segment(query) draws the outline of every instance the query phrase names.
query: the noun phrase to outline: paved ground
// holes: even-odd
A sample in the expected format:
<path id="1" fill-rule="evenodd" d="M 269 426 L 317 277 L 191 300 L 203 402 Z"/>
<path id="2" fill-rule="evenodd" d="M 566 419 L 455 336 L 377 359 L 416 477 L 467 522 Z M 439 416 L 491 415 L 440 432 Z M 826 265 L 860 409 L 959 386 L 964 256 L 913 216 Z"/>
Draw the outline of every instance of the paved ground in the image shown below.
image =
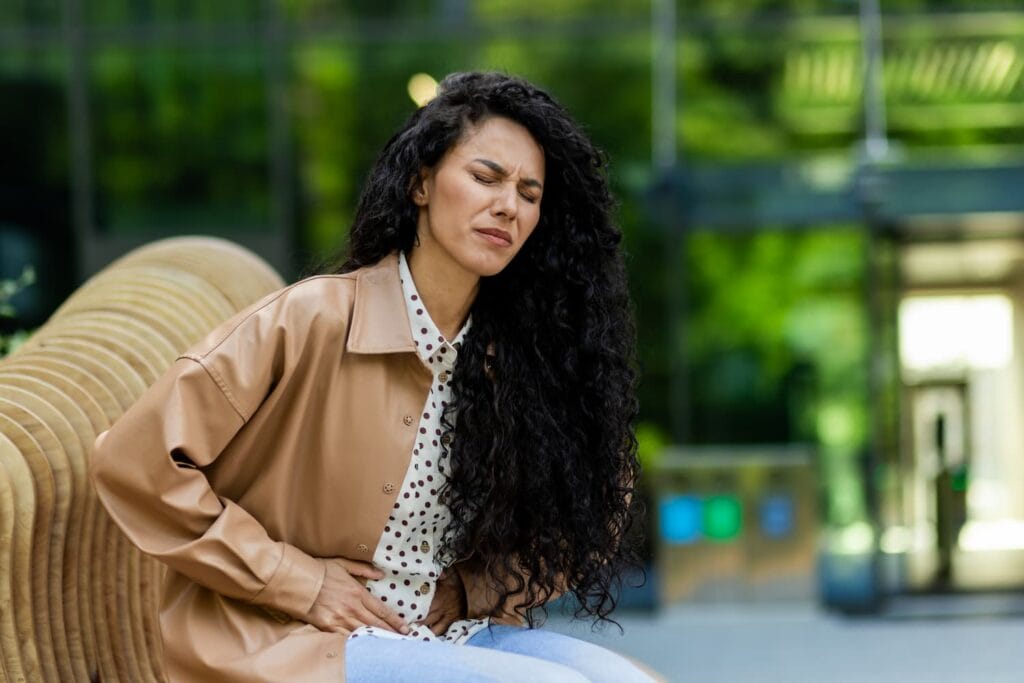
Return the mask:
<path id="1" fill-rule="evenodd" d="M 678 606 L 653 616 L 638 612 L 624 613 L 618 618 L 624 629 L 623 636 L 614 627 L 594 634 L 588 627 L 553 616 L 550 628 L 608 646 L 649 664 L 672 682 L 722 683 L 1019 683 L 1024 680 L 1024 607 L 1021 595 L 990 598 L 919 598 L 895 604 L 886 616 L 849 618 L 822 612 L 808 604 L 713 606 Z"/>

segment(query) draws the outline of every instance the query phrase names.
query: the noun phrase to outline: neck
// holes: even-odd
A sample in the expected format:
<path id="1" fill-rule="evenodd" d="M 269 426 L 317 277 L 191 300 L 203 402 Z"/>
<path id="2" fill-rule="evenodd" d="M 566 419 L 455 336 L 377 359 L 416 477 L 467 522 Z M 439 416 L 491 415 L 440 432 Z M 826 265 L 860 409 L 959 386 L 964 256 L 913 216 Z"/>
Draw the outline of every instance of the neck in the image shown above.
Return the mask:
<path id="1" fill-rule="evenodd" d="M 479 277 L 463 268 L 449 259 L 437 257 L 427 245 L 421 242 L 407 255 L 409 267 L 417 290 L 426 308 L 439 331 L 448 341 L 454 339 L 464 324 L 479 288 Z"/>

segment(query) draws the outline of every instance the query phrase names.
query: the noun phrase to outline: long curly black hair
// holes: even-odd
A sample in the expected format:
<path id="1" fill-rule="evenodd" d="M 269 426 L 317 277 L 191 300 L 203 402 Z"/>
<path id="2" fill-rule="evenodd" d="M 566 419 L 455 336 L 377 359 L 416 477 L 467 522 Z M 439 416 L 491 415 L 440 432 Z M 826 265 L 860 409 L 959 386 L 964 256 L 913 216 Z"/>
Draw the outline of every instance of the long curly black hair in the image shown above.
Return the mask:
<path id="1" fill-rule="evenodd" d="M 441 493 L 452 514 L 441 553 L 478 564 L 497 593 L 493 612 L 511 608 L 535 623 L 533 608 L 566 589 L 577 597 L 577 617 L 591 615 L 605 620 L 614 608 L 622 570 L 637 563 L 634 544 L 625 540 L 636 515 L 630 500 L 639 471 L 633 425 L 637 411 L 634 328 L 618 229 L 613 220 L 614 203 L 606 179 L 606 160 L 566 110 L 544 91 L 519 78 L 502 74 L 473 72 L 448 75 L 432 101 L 415 112 L 383 148 L 363 188 L 345 251 L 329 270 L 347 272 L 374 263 L 398 248 L 408 253 L 416 241 L 418 207 L 411 200 L 411 185 L 421 169 L 435 166 L 472 126 L 491 116 L 507 117 L 526 127 L 544 151 L 546 176 L 539 223 L 522 249 L 501 273 L 483 279 L 471 309 L 472 323 L 453 374 L 453 399 L 443 417 L 445 428 L 453 430 L 449 456 L 449 481 Z"/>

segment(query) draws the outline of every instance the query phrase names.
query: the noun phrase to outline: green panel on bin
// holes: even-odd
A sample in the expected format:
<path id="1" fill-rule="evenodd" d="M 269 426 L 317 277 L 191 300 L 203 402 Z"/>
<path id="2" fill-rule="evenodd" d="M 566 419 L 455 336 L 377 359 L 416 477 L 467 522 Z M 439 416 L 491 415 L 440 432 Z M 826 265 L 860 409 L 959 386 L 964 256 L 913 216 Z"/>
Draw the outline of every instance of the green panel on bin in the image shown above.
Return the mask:
<path id="1" fill-rule="evenodd" d="M 742 506 L 740 501 L 736 496 L 726 495 L 719 495 L 707 498 L 704 505 L 703 522 L 703 533 L 706 538 L 716 541 L 730 541 L 739 536 L 742 530 Z"/>

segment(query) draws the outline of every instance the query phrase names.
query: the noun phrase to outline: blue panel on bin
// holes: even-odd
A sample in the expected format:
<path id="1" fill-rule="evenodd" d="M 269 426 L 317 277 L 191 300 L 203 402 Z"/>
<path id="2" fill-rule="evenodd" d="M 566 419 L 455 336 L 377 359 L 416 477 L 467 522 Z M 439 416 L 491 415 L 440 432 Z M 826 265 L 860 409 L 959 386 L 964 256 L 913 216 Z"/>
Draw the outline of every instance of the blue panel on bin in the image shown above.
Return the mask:
<path id="1" fill-rule="evenodd" d="M 791 495 L 777 494 L 762 499 L 760 506 L 760 527 L 763 534 L 770 538 L 782 539 L 792 535 L 795 527 L 795 504 Z"/>
<path id="2" fill-rule="evenodd" d="M 660 532 L 663 541 L 672 544 L 690 544 L 700 540 L 702 523 L 702 501 L 699 497 L 690 495 L 681 495 L 662 498 L 659 504 Z"/>

